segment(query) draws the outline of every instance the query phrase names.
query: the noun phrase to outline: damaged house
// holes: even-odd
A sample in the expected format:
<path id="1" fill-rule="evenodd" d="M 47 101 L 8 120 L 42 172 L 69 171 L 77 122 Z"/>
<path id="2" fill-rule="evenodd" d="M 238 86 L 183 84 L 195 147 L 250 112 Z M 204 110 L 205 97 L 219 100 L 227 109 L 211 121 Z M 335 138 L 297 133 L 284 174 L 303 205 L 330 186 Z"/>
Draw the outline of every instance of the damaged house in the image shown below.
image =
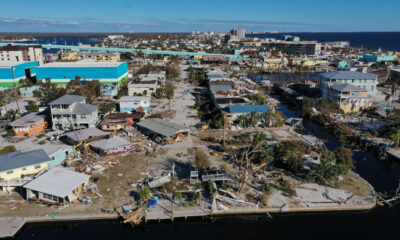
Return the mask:
<path id="1" fill-rule="evenodd" d="M 133 113 L 111 113 L 106 116 L 99 125 L 103 131 L 116 131 L 132 125 L 136 122 L 138 122 L 144 118 L 145 114 L 144 112 L 137 112 Z"/>
<path id="2" fill-rule="evenodd" d="M 125 152 L 130 150 L 131 148 L 132 143 L 120 137 L 116 136 L 110 138 L 101 140 L 90 144 L 90 147 L 96 152 L 101 155 L 106 155 L 117 154 Z"/>
<path id="3" fill-rule="evenodd" d="M 151 138 L 160 143 L 165 141 L 167 142 L 179 142 L 183 140 L 189 133 L 188 127 L 169 122 L 158 118 L 150 118 L 136 124 L 141 132 Z"/>
<path id="4" fill-rule="evenodd" d="M 85 174 L 79 173 L 60 167 L 55 167 L 35 179 L 24 185 L 24 187 L 26 190 L 26 197 L 28 202 L 30 200 L 52 205 L 65 205 L 75 203 L 77 203 L 79 197 L 82 192 L 84 187 L 88 185 L 89 183 L 90 176 Z"/>

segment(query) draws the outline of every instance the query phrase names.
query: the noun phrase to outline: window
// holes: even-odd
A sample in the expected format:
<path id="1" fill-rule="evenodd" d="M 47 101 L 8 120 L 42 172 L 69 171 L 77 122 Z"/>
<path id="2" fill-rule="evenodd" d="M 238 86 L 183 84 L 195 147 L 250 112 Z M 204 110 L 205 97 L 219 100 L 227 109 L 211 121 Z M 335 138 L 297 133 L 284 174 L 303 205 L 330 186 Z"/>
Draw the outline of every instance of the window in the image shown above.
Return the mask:
<path id="1" fill-rule="evenodd" d="M 37 169 L 41 168 L 41 165 L 35 165 L 35 167 L 33 168 Z"/>
<path id="2" fill-rule="evenodd" d="M 23 170 L 21 171 L 26 171 L 28 169 L 25 167 L 21 169 Z"/>
<path id="3" fill-rule="evenodd" d="M 81 119 L 86 119 L 86 115 L 81 115 Z"/>
<path id="4" fill-rule="evenodd" d="M 9 170 L 11 171 L 7 171 L 7 174 L 12 174 L 13 172 L 13 170 Z"/>
<path id="5" fill-rule="evenodd" d="M 52 155 L 51 160 L 53 160 L 54 162 L 55 158 L 54 155 L 53 157 Z"/>
<path id="6" fill-rule="evenodd" d="M 59 198 L 55 196 L 49 194 L 43 193 L 43 198 L 44 198 L 51 201 L 56 202 L 60 201 L 59 200 Z"/>

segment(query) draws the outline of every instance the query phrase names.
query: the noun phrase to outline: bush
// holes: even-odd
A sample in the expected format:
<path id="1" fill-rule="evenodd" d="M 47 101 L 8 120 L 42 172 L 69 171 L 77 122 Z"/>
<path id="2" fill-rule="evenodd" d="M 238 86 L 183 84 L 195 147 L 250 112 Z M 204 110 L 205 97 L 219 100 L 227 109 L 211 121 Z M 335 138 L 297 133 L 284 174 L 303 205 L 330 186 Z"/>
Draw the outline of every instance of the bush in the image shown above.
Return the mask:
<path id="1" fill-rule="evenodd" d="M 15 146 L 11 145 L 5 147 L 1 149 L 0 150 L 0 154 L 4 154 L 9 153 L 17 151 L 16 150 Z"/>
<path id="2" fill-rule="evenodd" d="M 7 131 L 7 136 L 10 137 L 14 137 L 16 134 L 14 130 L 15 129 L 9 128 L 11 129 L 7 129 L 6 133 Z"/>
<path id="3" fill-rule="evenodd" d="M 210 166 L 209 159 L 208 155 L 202 150 L 201 149 L 197 149 L 196 151 L 195 164 L 196 167 L 201 170 L 207 169 Z"/>

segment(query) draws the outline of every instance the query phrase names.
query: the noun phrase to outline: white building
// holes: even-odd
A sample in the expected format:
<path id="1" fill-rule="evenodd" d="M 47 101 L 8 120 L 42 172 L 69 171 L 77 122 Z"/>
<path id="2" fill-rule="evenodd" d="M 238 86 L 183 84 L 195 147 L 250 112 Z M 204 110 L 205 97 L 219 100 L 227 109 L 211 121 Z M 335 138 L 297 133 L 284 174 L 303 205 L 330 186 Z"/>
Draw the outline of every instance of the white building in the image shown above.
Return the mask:
<path id="1" fill-rule="evenodd" d="M 9 44 L 9 45 L 1 47 L 0 48 L 0 61 L 26 62 L 37 61 L 41 64 L 43 64 L 43 50 L 41 46 L 40 45 L 26 46 L 16 46 Z"/>
<path id="2" fill-rule="evenodd" d="M 142 108 L 145 113 L 148 113 L 150 110 L 151 101 L 151 97 L 145 96 L 125 96 L 121 98 L 120 97 L 119 102 L 120 112 L 134 112 Z"/>
<path id="3" fill-rule="evenodd" d="M 146 96 L 150 96 L 156 92 L 157 87 L 157 83 L 150 83 L 140 84 L 140 81 L 139 83 L 135 83 L 131 84 L 128 85 L 128 95 L 131 96 L 141 95 Z"/>

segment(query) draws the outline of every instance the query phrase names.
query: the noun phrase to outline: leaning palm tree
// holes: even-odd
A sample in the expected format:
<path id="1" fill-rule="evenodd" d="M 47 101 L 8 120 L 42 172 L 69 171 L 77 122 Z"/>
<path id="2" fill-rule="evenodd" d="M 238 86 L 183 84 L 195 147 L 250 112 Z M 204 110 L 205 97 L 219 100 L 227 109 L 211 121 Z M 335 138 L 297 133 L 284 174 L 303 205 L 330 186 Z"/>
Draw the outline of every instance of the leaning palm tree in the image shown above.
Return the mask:
<path id="1" fill-rule="evenodd" d="M 393 147 L 397 147 L 399 145 L 400 141 L 400 128 L 395 128 L 390 132 L 390 136 L 389 137 L 391 141 L 389 145 L 393 144 Z"/>

